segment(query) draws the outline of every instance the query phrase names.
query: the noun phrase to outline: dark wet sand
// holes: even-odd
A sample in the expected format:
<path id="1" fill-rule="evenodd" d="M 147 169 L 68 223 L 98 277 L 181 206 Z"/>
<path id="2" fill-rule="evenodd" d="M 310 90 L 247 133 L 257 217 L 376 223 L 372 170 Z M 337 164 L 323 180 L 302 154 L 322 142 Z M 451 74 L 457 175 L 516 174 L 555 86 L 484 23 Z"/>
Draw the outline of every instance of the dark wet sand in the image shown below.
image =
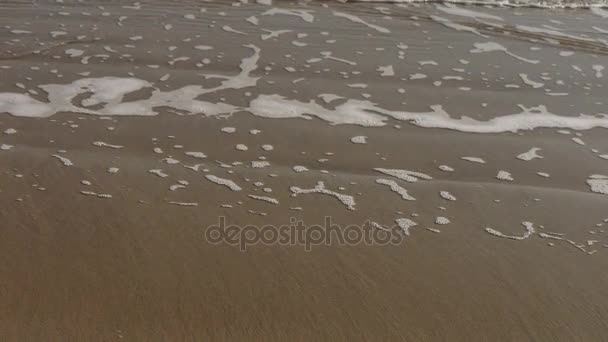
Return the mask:
<path id="1" fill-rule="evenodd" d="M 424 159 L 446 161 L 470 178 L 452 183 L 446 175 L 439 183 L 409 185 L 410 191 L 421 196 L 417 202 L 398 202 L 396 195 L 372 185 L 376 175 L 357 168 L 358 163 L 386 166 L 369 152 L 346 160 L 348 137 L 365 129 L 323 126 L 305 121 L 271 121 L 243 117 L 226 120 L 166 116 L 143 124 L 136 118 L 119 120 L 112 142 L 130 147 L 116 152 L 91 145 L 86 137 L 105 134 L 98 120 L 82 120 L 77 134 L 43 120 L 26 122 L 22 128 L 28 145 L 2 160 L 6 170 L 1 183 L 3 202 L 0 248 L 2 257 L 0 303 L 0 325 L 6 340 L 131 340 L 371 340 L 392 339 L 415 340 L 602 340 L 606 329 L 606 259 L 602 254 L 586 255 L 572 246 L 558 243 L 552 248 L 540 237 L 523 241 L 501 240 L 482 231 L 489 222 L 507 233 L 520 234 L 520 221 L 530 216 L 551 230 L 563 231 L 583 239 L 599 217 L 605 216 L 606 199 L 587 193 L 584 186 L 562 189 L 499 186 L 497 182 L 481 183 L 480 179 L 490 179 L 493 173 L 460 161 L 455 156 L 466 154 L 466 134 L 443 132 L 442 142 L 426 140 L 427 131 L 413 128 L 410 137 L 434 152 Z M 420 227 L 412 228 L 412 235 L 398 246 L 317 246 L 307 253 L 302 246 L 252 246 L 244 253 L 234 246 L 211 245 L 204 239 L 204 229 L 225 214 L 233 224 L 286 224 L 290 215 L 310 224 L 320 223 L 330 214 L 339 225 L 358 224 L 369 218 L 389 223 L 392 209 L 420 213 Z M 180 143 L 186 146 L 214 146 L 216 137 L 252 144 L 261 137 L 246 133 L 245 128 L 261 128 L 263 141 L 275 145 L 273 170 L 240 168 L 238 176 L 230 176 L 208 161 L 213 174 L 228 176 L 242 184 L 244 178 L 260 179 L 276 191 L 272 195 L 284 203 L 280 208 L 247 199 L 205 180 L 202 173 L 179 167 L 165 168 L 173 181 L 145 173 L 159 164 L 147 138 L 169 131 L 180 131 L 177 139 L 161 139 L 157 146 Z M 290 185 L 311 186 L 320 178 L 335 186 L 357 180 L 358 211 L 348 211 L 332 197 L 302 196 L 290 199 L 286 190 Z M 395 164 L 420 165 L 419 169 L 432 170 L 419 162 L 421 146 L 397 148 L 395 142 L 404 140 L 402 132 L 387 128 L 367 132 L 371 140 L 384 139 L 384 154 Z M 333 175 L 297 175 L 284 167 L 283 160 L 312 167 L 329 145 L 337 157 L 327 164 Z M 39 145 L 51 134 L 59 146 L 80 145 L 68 148 L 79 165 L 69 168 L 46 156 L 54 151 Z M 291 139 L 279 128 L 296 124 L 310 157 L 288 151 Z M 444 205 L 452 222 L 439 235 L 423 229 L 440 212 L 438 205 Z M 81 179 L 91 180 L 101 192 L 115 194 L 113 199 L 98 199 L 80 195 Z M 555 180 L 572 178 L 578 171 L 549 161 Z M 173 193 L 166 189 L 176 178 L 190 180 L 189 188 Z M 504 156 L 482 153 L 486 148 L 474 149 L 492 165 L 504 163 Z M 506 146 L 504 139 L 515 144 L 531 138 L 497 136 L 486 140 Z M 447 189 L 460 197 L 451 205 L 440 199 L 436 192 Z M 167 205 L 166 200 L 198 201 L 200 206 L 191 208 Z M 233 124 L 239 132 L 227 139 L 218 129 Z M 245 204 L 232 209 L 219 209 L 219 204 L 245 200 Z M 306 208 L 301 212 L 285 211 L 286 202 Z M 117 176 L 104 172 L 109 165 L 121 165 Z M 246 208 L 270 213 L 264 217 L 248 214 Z M 210 160 L 219 155 L 238 155 L 222 150 L 210 153 Z M 362 145 L 361 150 L 372 151 L 379 144 Z M 46 188 L 45 192 L 32 189 L 34 182 Z M 448 142 L 452 143 L 449 152 L 438 148 Z M 27 176 L 14 179 L 14 169 Z M 272 180 L 266 174 L 271 171 L 280 175 Z M 511 169 L 526 174 L 528 167 Z M 428 172 L 441 178 L 439 170 Z"/>
<path id="2" fill-rule="evenodd" d="M 605 236 L 596 225 L 607 217 L 608 196 L 590 192 L 585 182 L 590 174 L 606 172 L 606 162 L 589 149 L 608 151 L 605 129 L 584 131 L 585 148 L 554 129 L 540 129 L 533 132 L 476 135 L 439 129 L 425 129 L 389 119 L 387 127 L 331 126 L 319 120 L 270 120 L 241 112 L 228 117 L 179 116 L 165 113 L 154 118 L 114 117 L 110 121 L 93 116 L 64 113 L 45 119 L 26 119 L 0 115 L 0 131 L 15 127 L 17 134 L 0 136 L 0 142 L 16 146 L 0 153 L 0 335 L 3 341 L 309 341 L 320 340 L 369 341 L 392 340 L 419 341 L 604 341 L 608 330 L 608 280 Z M 243 252 L 234 246 L 207 243 L 204 230 L 225 215 L 232 224 L 286 224 L 292 216 L 310 225 L 321 223 L 328 214 L 342 227 L 371 220 L 389 225 L 398 217 L 409 217 L 420 224 L 397 246 L 317 246 L 306 252 L 303 246 L 253 245 Z M 573 96 L 550 98 L 529 89 L 505 90 L 502 83 L 516 82 L 522 69 L 534 67 L 506 60 L 487 91 L 460 93 L 453 87 L 434 88 L 421 83 L 408 88 L 408 109 L 427 109 L 430 103 L 449 103 L 450 113 L 486 116 L 479 102 L 489 102 L 495 112 L 517 112 L 512 103 L 552 103 L 555 113 L 601 112 L 602 87 L 570 88 Z M 404 201 L 374 180 L 389 177 L 372 171 L 377 167 L 417 170 L 433 176 L 433 182 L 401 183 L 418 201 Z M 583 246 L 592 238 L 600 241 L 584 250 L 598 250 L 591 256 L 567 243 L 534 236 L 522 241 L 502 239 L 484 232 L 488 226 L 513 236 L 524 233 L 521 221 L 533 221 L 540 231 L 559 232 Z M 366 91 L 386 107 L 398 107 L 402 101 L 394 95 L 394 86 L 374 77 L 374 56 L 358 58 L 371 86 Z M 311 188 L 321 179 L 334 191 L 340 186 L 355 197 L 357 210 L 349 211 L 333 197 L 314 194 L 290 197 L 289 186 Z M 13 83 L 23 81 L 19 73 L 40 60 L 59 64 L 47 55 L 0 62 L 16 68 L 0 71 L 12 81 L 0 81 L 1 91 L 14 91 Z M 115 61 L 85 66 L 66 62 L 64 83 L 80 78 L 66 69 L 90 69 L 95 76 L 124 75 L 128 68 Z M 324 80 L 311 81 L 292 96 L 304 100 L 346 81 L 328 73 Z M 257 93 L 289 92 L 293 76 L 273 75 L 276 84 L 241 90 Z M 462 52 L 479 39 L 426 23 L 443 40 L 466 39 Z M 245 50 L 240 49 L 213 66 L 213 72 L 233 72 Z M 203 171 L 233 180 L 244 188 L 236 193 L 206 180 Z M 193 83 L 191 70 L 176 71 L 168 88 Z M 532 147 L 541 147 L 544 158 L 525 163 L 514 158 Z M 470 84 L 485 84 L 476 72 L 495 62 L 486 56 L 468 56 L 487 62 L 473 67 Z M 262 50 L 262 68 L 286 53 L 269 46 Z M 277 206 L 247 198 L 246 194 L 275 197 L 282 203 Z M 439 71 L 426 71 L 428 75 L 450 73 L 449 58 L 432 57 L 443 63 Z M 264 154 L 272 166 L 256 170 L 248 164 Z M 138 70 L 137 76 L 154 81 L 165 71 Z M 508 170 L 516 180 L 510 184 L 494 178 L 499 170 Z M 67 167 L 51 156 L 60 150 L 76 165 Z M 82 189 L 113 195 L 111 200 L 81 195 Z M 184 155 L 184 151 L 204 151 L 209 157 L 200 161 Z M 167 189 L 178 180 L 188 180 L 188 187 L 174 192 Z M 92 146 L 93 140 L 123 146 L 122 150 Z M 351 136 L 367 135 L 368 145 L 351 144 Z M 582 54 L 577 63 L 586 65 L 602 58 Z M 459 159 L 464 156 L 482 157 L 487 164 L 475 164 Z M 458 199 L 448 203 L 437 194 L 446 189 Z M 436 216 L 449 217 L 451 225 L 435 226 Z M 406 75 L 417 71 L 416 60 L 405 64 Z M 199 203 L 196 207 L 171 206 L 170 201 Z M 182 163 L 170 166 L 160 160 L 171 155 Z M 170 176 L 163 179 L 147 172 L 161 168 Z M 246 102 L 239 92 L 229 93 L 235 103 Z M 457 171 L 448 174 L 436 168 L 445 163 Z M 50 76 L 35 79 L 38 84 L 58 82 Z M 294 173 L 293 165 L 305 165 L 310 172 Z M 274 191 L 266 194 L 254 182 L 263 182 Z M 232 19 L 234 28 L 245 29 L 242 19 Z M 236 134 L 221 133 L 221 127 L 236 127 Z M 198 172 L 181 166 L 205 163 Z M 359 94 L 361 90 L 340 89 L 340 94 Z M 229 169 L 216 163 L 244 162 Z M 283 26 L 291 22 L 281 17 L 270 17 Z M 262 143 L 275 146 L 271 153 L 260 149 Z M 250 147 L 245 152 L 234 149 L 239 142 Z M 121 169 L 116 175 L 105 171 L 112 165 Z M 541 170 L 552 175 L 547 180 L 535 174 Z M 154 154 L 153 147 L 162 147 L 164 154 Z M 433 233 L 425 227 L 441 228 L 441 233 Z M 250 128 L 263 131 L 256 136 L 249 133 Z M 568 73 L 568 80 L 585 82 Z M 211 94 L 209 101 L 226 94 Z M 264 217 L 247 211 L 268 213 Z M 593 81 L 605 86 L 605 79 Z M 302 211 L 288 210 L 301 205 Z"/>

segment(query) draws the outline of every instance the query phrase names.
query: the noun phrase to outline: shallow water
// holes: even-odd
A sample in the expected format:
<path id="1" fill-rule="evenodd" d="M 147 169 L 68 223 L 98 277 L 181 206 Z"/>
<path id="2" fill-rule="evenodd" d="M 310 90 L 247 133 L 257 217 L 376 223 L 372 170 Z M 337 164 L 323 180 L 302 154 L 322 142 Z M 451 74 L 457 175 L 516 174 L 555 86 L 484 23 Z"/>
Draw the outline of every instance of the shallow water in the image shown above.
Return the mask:
<path id="1" fill-rule="evenodd" d="M 558 10 L 429 4 L 310 2 L 276 2 L 272 5 L 241 2 L 156 1 L 52 2 L 1 2 L 0 97 L 0 260 L 0 327 L 6 340 L 349 340 L 572 340 L 599 341 L 605 337 L 608 312 L 606 212 L 608 201 L 607 83 L 608 27 L 603 11 L 584 9 Z M 351 224 L 393 234 L 399 243 L 387 246 L 364 242 L 296 243 L 211 243 L 205 232 L 222 218 L 237 226 L 278 226 L 301 220 L 307 227 L 333 221 L 343 233 Z"/>

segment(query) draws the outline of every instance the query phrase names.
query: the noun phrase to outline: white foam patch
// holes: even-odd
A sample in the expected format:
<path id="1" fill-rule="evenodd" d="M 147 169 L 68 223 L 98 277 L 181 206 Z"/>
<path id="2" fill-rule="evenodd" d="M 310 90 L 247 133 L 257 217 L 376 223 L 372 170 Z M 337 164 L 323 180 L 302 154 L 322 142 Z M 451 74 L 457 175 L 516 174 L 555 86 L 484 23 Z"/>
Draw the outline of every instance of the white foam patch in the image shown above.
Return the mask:
<path id="1" fill-rule="evenodd" d="M 271 197 L 252 195 L 251 194 L 247 196 L 250 197 L 250 198 L 262 201 L 277 205 L 279 204 L 279 201 L 276 199 Z"/>
<path id="2" fill-rule="evenodd" d="M 198 206 L 198 203 L 194 202 L 183 202 L 169 201 L 168 203 L 173 205 L 189 207 Z"/>
<path id="3" fill-rule="evenodd" d="M 453 168 L 447 165 L 439 165 L 438 167 L 441 171 L 448 172 L 453 172 L 454 170 Z"/>
<path id="4" fill-rule="evenodd" d="M 235 29 L 230 26 L 226 25 L 225 25 L 221 27 L 223 28 L 222 29 L 227 32 L 234 33 L 242 35 L 247 35 L 247 33 L 240 31 L 239 31 Z"/>
<path id="5" fill-rule="evenodd" d="M 290 187 L 290 191 L 292 192 L 292 196 L 295 197 L 300 194 L 308 194 L 315 193 L 327 195 L 332 196 L 336 198 L 350 210 L 355 210 L 355 201 L 353 197 L 349 195 L 342 194 L 326 189 L 323 181 L 319 181 L 315 187 L 310 189 L 305 189 L 294 186 Z"/>
<path id="6" fill-rule="evenodd" d="M 395 192 L 400 195 L 402 199 L 410 201 L 415 201 L 416 199 L 410 195 L 406 189 L 398 185 L 395 181 L 391 180 L 383 179 L 377 179 L 375 183 L 388 186 L 391 190 L 391 191 Z"/>
<path id="7" fill-rule="evenodd" d="M 399 227 L 403 230 L 405 235 L 408 236 L 410 235 L 410 229 L 413 227 L 417 226 L 418 224 L 410 219 L 406 218 L 399 218 L 395 220 L 395 221 Z"/>
<path id="8" fill-rule="evenodd" d="M 386 66 L 379 66 L 377 69 L 377 71 L 379 71 L 381 76 L 387 77 L 389 76 L 393 76 L 396 74 L 392 65 L 388 65 Z"/>
<path id="9" fill-rule="evenodd" d="M 206 175 L 205 177 L 211 182 L 216 183 L 214 184 L 222 185 L 228 188 L 233 191 L 241 191 L 242 189 L 241 187 L 237 185 L 234 181 L 227 179 L 222 178 L 212 175 Z"/>
<path id="10" fill-rule="evenodd" d="M 530 161 L 534 159 L 544 158 L 540 155 L 537 153 L 542 150 L 540 149 L 542 148 L 534 147 L 532 148 L 526 152 L 520 154 L 515 158 L 525 161 Z"/>
<path id="11" fill-rule="evenodd" d="M 255 168 L 264 168 L 270 166 L 270 163 L 267 161 L 252 161 L 251 164 L 252 167 Z"/>
<path id="12" fill-rule="evenodd" d="M 297 173 L 299 173 L 309 171 L 305 166 L 297 165 L 295 167 L 294 165 L 292 169 Z"/>
<path id="13" fill-rule="evenodd" d="M 6 129 L 3 133 L 7 135 L 12 135 L 17 133 L 17 130 L 13 128 L 10 128 Z"/>
<path id="14" fill-rule="evenodd" d="M 480 53 L 497 52 L 502 52 L 521 61 L 532 64 L 537 64 L 540 62 L 537 60 L 531 60 L 509 52 L 507 48 L 500 44 L 495 42 L 485 42 L 481 43 L 474 43 L 475 49 L 470 50 L 471 53 Z"/>
<path id="15" fill-rule="evenodd" d="M 528 85 L 535 89 L 540 88 L 544 86 L 544 83 L 538 82 L 536 82 L 530 79 L 527 74 L 521 73 L 519 75 L 523 82 Z"/>
<path id="16" fill-rule="evenodd" d="M 381 230 L 386 231 L 390 231 L 392 230 L 376 222 L 370 221 L 368 221 L 371 227 Z"/>
<path id="17" fill-rule="evenodd" d="M 439 216 L 441 217 L 436 217 L 435 222 L 436 224 L 441 225 L 446 225 L 452 222 L 448 219 L 449 218 Z"/>
<path id="18" fill-rule="evenodd" d="M 461 157 L 461 159 L 467 161 L 475 163 L 485 164 L 487 162 L 481 158 L 477 157 L 465 156 L 466 157 Z"/>
<path id="19" fill-rule="evenodd" d="M 55 113 L 52 106 L 36 100 L 32 98 L 28 95 L 15 93 L 0 93 L 0 113 L 8 113 L 14 116 L 23 117 L 49 117 Z"/>
<path id="20" fill-rule="evenodd" d="M 148 170 L 148 172 L 162 178 L 164 178 L 168 177 L 168 174 L 164 173 L 163 170 L 159 169 L 150 169 L 152 170 Z"/>
<path id="21" fill-rule="evenodd" d="M 202 113 L 208 115 L 228 114 L 234 112 L 237 108 L 231 105 L 219 102 L 215 103 L 197 100 L 198 96 L 228 89 L 238 89 L 255 86 L 259 77 L 249 76 L 257 67 L 260 49 L 253 45 L 244 46 L 254 51 L 253 55 L 243 58 L 239 66 L 241 72 L 235 76 L 213 75 L 204 75 L 209 78 L 222 79 L 221 85 L 208 89 L 198 85 L 190 85 L 170 91 L 162 91 L 153 87 L 149 82 L 134 78 L 108 77 L 80 79 L 69 84 L 48 84 L 38 86 L 48 93 L 48 103 L 36 100 L 27 95 L 12 93 L 0 93 L 0 113 L 6 112 L 14 116 L 27 117 L 48 117 L 58 112 L 71 112 L 98 115 L 128 115 L 151 116 L 159 114 L 154 108 L 161 107 L 167 107 L 190 113 Z M 125 95 L 146 88 L 152 88 L 152 95 L 149 99 L 127 102 L 122 101 Z M 89 95 L 77 105 L 73 105 L 75 98 L 82 95 Z M 91 109 L 90 106 L 101 106 L 101 109 Z"/>
<path id="22" fill-rule="evenodd" d="M 245 20 L 251 24 L 256 26 L 259 25 L 259 20 L 258 18 L 254 16 L 251 16 L 245 19 Z"/>
<path id="23" fill-rule="evenodd" d="M 188 156 L 200 159 L 204 159 L 208 157 L 207 156 L 205 153 L 202 152 L 191 151 L 183 153 Z"/>
<path id="24" fill-rule="evenodd" d="M 170 165 L 172 165 L 180 163 L 180 161 L 171 157 L 166 157 L 168 158 L 164 158 L 161 160 Z"/>
<path id="25" fill-rule="evenodd" d="M 15 147 L 13 145 L 5 144 L 0 144 L 0 150 L 5 151 L 7 151 Z"/>
<path id="26" fill-rule="evenodd" d="M 592 192 L 608 195 L 608 176 L 602 175 L 591 175 L 587 181 L 587 183 L 590 188 Z"/>
<path id="27" fill-rule="evenodd" d="M 557 240 L 566 242 L 575 247 L 581 251 L 589 255 L 593 254 L 596 251 L 588 251 L 581 245 L 571 240 L 561 236 L 555 236 L 552 232 L 551 234 L 540 232 L 539 231 L 539 235 L 541 238 Z"/>
<path id="28" fill-rule="evenodd" d="M 432 180 L 432 177 L 426 174 L 418 172 L 400 169 L 393 169 L 377 168 L 372 169 L 383 174 L 389 175 L 394 177 L 411 183 L 416 182 L 421 179 L 428 180 Z"/>
<path id="29" fill-rule="evenodd" d="M 120 149 L 124 147 L 125 146 L 109 144 L 101 141 L 97 141 L 92 143 L 95 146 L 99 147 L 103 147 L 115 149 Z"/>
<path id="30" fill-rule="evenodd" d="M 592 68 L 595 72 L 595 77 L 597 78 L 601 78 L 604 76 L 603 72 L 605 68 L 603 65 L 593 65 Z"/>
<path id="31" fill-rule="evenodd" d="M 333 15 L 339 17 L 347 19 L 353 22 L 361 24 L 382 33 L 390 33 L 391 31 L 383 27 L 377 25 L 371 24 L 358 17 L 354 15 L 348 14 L 343 12 L 333 11 Z"/>
<path id="32" fill-rule="evenodd" d="M 74 58 L 82 56 L 84 54 L 84 50 L 76 49 L 70 48 L 72 49 L 67 49 L 65 50 L 65 54 L 72 58 Z"/>
<path id="33" fill-rule="evenodd" d="M 262 40 L 267 40 L 273 38 L 279 37 L 280 35 L 292 32 L 292 30 L 269 30 L 265 29 L 263 30 L 268 33 L 264 34 L 262 34 L 261 37 Z"/>
<path id="34" fill-rule="evenodd" d="M 206 115 L 230 114 L 242 109 L 247 110 L 258 116 L 272 118 L 302 118 L 309 119 L 314 116 L 333 124 L 355 124 L 365 126 L 384 126 L 389 118 L 406 121 L 420 127 L 441 128 L 474 133 L 488 133 L 513 132 L 538 128 L 567 128 L 575 130 L 583 130 L 599 127 L 608 128 L 608 116 L 605 114 L 569 116 L 561 116 L 548 112 L 545 106 L 529 107 L 520 106 L 520 113 L 502 115 L 486 121 L 482 121 L 468 117 L 453 118 L 439 105 L 432 105 L 429 112 L 410 112 L 386 110 L 369 101 L 350 99 L 332 109 L 328 109 L 312 100 L 308 102 L 287 99 L 279 95 L 260 95 L 250 102 L 250 108 L 240 108 L 222 102 L 214 103 L 198 100 L 200 96 L 228 89 L 238 89 L 255 86 L 259 78 L 250 75 L 256 69 L 259 56 L 259 49 L 252 45 L 247 45 L 255 54 L 241 60 L 240 73 L 234 76 L 214 75 L 204 75 L 209 78 L 222 79 L 221 84 L 208 89 L 198 85 L 191 85 L 169 91 L 163 91 L 153 88 L 149 82 L 133 78 L 104 77 L 100 78 L 87 78 L 75 81 L 70 84 L 49 84 L 39 86 L 48 93 L 49 102 L 41 102 L 25 94 L 11 93 L 0 93 L 0 112 L 23 117 L 47 117 L 61 111 L 100 115 L 158 115 L 156 108 L 166 107 L 192 114 L 202 113 Z M 152 89 L 152 95 L 149 99 L 123 102 L 124 96 L 138 90 Z M 78 104 L 74 104 L 76 97 L 87 96 Z M 334 59 L 329 52 L 325 57 Z M 92 109 L 93 105 L 101 108 Z"/>
<path id="35" fill-rule="evenodd" d="M 501 232 L 489 227 L 485 228 L 485 231 L 495 236 L 514 240 L 524 240 L 528 238 L 533 234 L 535 233 L 535 229 L 533 224 L 530 222 L 522 222 L 522 225 L 525 227 L 526 231 L 523 235 L 519 236 L 512 235 L 508 235 L 504 234 Z"/>
<path id="36" fill-rule="evenodd" d="M 355 144 L 366 144 L 367 142 L 367 136 L 353 136 L 355 137 L 351 137 L 350 141 Z"/>
<path id="37" fill-rule="evenodd" d="M 513 177 L 512 177 L 511 173 L 510 173 L 506 171 L 501 170 L 497 173 L 496 177 L 497 179 L 507 181 L 514 181 Z"/>
<path id="38" fill-rule="evenodd" d="M 321 94 L 317 96 L 320 98 L 327 104 L 335 100 L 342 99 L 343 99 L 343 97 L 333 94 Z"/>
<path id="39" fill-rule="evenodd" d="M 54 157 L 60 160 L 61 163 L 65 166 L 73 166 L 74 164 L 71 160 L 65 157 L 55 154 L 51 156 Z"/>
<path id="40" fill-rule="evenodd" d="M 572 140 L 574 142 L 579 145 L 584 146 L 587 144 L 581 139 L 577 137 L 573 137 Z"/>
<path id="41" fill-rule="evenodd" d="M 91 196 L 99 198 L 103 198 L 107 199 L 112 198 L 112 195 L 108 194 L 98 193 L 91 191 L 81 191 L 80 193 L 87 196 Z"/>
<path id="42" fill-rule="evenodd" d="M 446 200 L 452 201 L 456 201 L 457 200 L 455 196 L 454 196 L 450 193 L 447 191 L 440 191 L 439 196 L 440 194 L 440 197 Z"/>
<path id="43" fill-rule="evenodd" d="M 371 127 L 378 126 L 384 126 L 388 116 L 398 120 L 408 121 L 417 126 L 429 128 L 441 128 L 473 133 L 491 133 L 514 132 L 521 130 L 532 130 L 538 128 L 567 128 L 575 130 L 586 130 L 598 127 L 608 128 L 608 114 L 569 116 L 561 116 L 548 112 L 547 108 L 542 105 L 528 108 L 520 104 L 521 113 L 502 115 L 486 121 L 482 121 L 464 116 L 458 119 L 450 117 L 441 105 L 431 105 L 431 112 L 402 112 L 385 110 L 368 101 L 355 100 L 351 99 L 331 110 L 327 109 L 313 101 L 305 102 L 287 99 L 279 95 L 261 95 L 252 101 L 248 110 L 255 115 L 268 118 L 299 118 L 310 119 L 310 116 L 315 116 L 332 124 L 354 124 Z"/>

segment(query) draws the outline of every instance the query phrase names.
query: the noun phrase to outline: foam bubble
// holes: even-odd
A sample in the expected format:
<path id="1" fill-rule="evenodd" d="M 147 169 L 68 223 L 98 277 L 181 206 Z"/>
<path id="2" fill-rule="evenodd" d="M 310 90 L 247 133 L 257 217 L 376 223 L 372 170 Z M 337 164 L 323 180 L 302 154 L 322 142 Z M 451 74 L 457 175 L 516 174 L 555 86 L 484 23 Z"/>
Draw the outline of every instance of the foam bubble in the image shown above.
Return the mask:
<path id="1" fill-rule="evenodd" d="M 353 136 L 355 137 L 351 137 L 350 141 L 355 144 L 366 144 L 367 142 L 367 136 Z"/>
<path id="2" fill-rule="evenodd" d="M 510 173 L 506 171 L 500 170 L 496 176 L 497 179 L 507 181 L 514 181 L 513 177 L 512 177 L 511 173 Z"/>
<path id="3" fill-rule="evenodd" d="M 84 195 L 97 197 L 98 198 L 102 198 L 107 199 L 112 198 L 112 195 L 108 194 L 98 193 L 90 191 L 81 191 L 80 193 Z"/>
<path id="4" fill-rule="evenodd" d="M 251 164 L 252 167 L 255 168 L 264 168 L 270 166 L 270 163 L 267 161 L 252 161 Z"/>
<path id="5" fill-rule="evenodd" d="M 461 159 L 471 162 L 476 163 L 485 164 L 486 162 L 482 158 L 476 157 L 464 156 L 466 157 L 461 157 Z"/>
<path id="6" fill-rule="evenodd" d="M 608 195 L 608 176 L 602 175 L 591 175 L 587 181 L 587 183 L 589 186 L 592 192 Z"/>
<path id="7" fill-rule="evenodd" d="M 435 222 L 436 224 L 441 225 L 446 225 L 450 223 L 451 223 L 449 219 L 448 218 L 439 216 L 440 217 L 436 217 Z"/>
<path id="8" fill-rule="evenodd" d="M 65 157 L 55 154 L 51 156 L 54 157 L 60 160 L 61 163 L 65 166 L 73 166 L 74 164 L 71 160 Z"/>
<path id="9" fill-rule="evenodd" d="M 506 235 L 501 232 L 489 227 L 485 228 L 485 231 L 495 236 L 514 240 L 524 240 L 528 238 L 533 234 L 535 233 L 535 229 L 532 223 L 530 222 L 522 222 L 526 230 L 524 234 L 520 236 Z"/>
<path id="10" fill-rule="evenodd" d="M 185 152 L 184 154 L 188 156 L 194 157 L 195 158 L 202 159 L 207 158 L 207 155 L 205 153 L 201 152 Z"/>
<path id="11" fill-rule="evenodd" d="M 205 177 L 211 182 L 216 183 L 214 184 L 222 185 L 228 188 L 233 191 L 241 191 L 242 189 L 241 187 L 237 185 L 234 181 L 227 179 L 222 178 L 212 175 L 206 175 Z"/>
<path id="12" fill-rule="evenodd" d="M 150 169 L 152 170 L 148 170 L 148 172 L 162 178 L 164 178 L 168 177 L 168 174 L 164 173 L 163 170 L 159 169 Z"/>
<path id="13" fill-rule="evenodd" d="M 305 166 L 297 165 L 295 166 L 294 165 L 292 169 L 297 173 L 305 172 L 309 170 Z"/>
<path id="14" fill-rule="evenodd" d="M 534 147 L 532 148 L 526 152 L 520 154 L 515 158 L 525 161 L 530 161 L 534 159 L 540 158 L 544 157 L 538 154 L 538 151 L 542 150 L 540 149 L 542 148 Z"/>
<path id="15" fill-rule="evenodd" d="M 440 194 L 440 197 L 446 200 L 452 201 L 456 201 L 456 197 L 452 195 L 452 194 L 447 191 L 440 191 L 439 196 Z"/>
<path id="16" fill-rule="evenodd" d="M 355 210 L 355 201 L 353 197 L 349 195 L 342 194 L 326 189 L 323 181 L 318 181 L 316 187 L 309 189 L 305 189 L 294 186 L 290 187 L 290 191 L 292 192 L 292 196 L 295 197 L 300 194 L 306 194 L 317 193 L 332 196 L 336 198 L 350 210 Z"/>
<path id="17" fill-rule="evenodd" d="M 280 202 L 276 199 L 271 197 L 252 195 L 251 194 L 247 197 L 258 200 L 267 202 L 273 204 L 278 205 L 279 203 Z"/>
<path id="18" fill-rule="evenodd" d="M 395 221 L 399 227 L 403 230 L 405 235 L 408 236 L 410 235 L 410 228 L 417 226 L 418 224 L 410 219 L 406 218 L 399 218 L 395 220 Z"/>
<path id="19" fill-rule="evenodd" d="M 410 201 L 415 201 L 416 199 L 410 195 L 406 189 L 398 185 L 395 181 L 383 179 L 378 179 L 377 178 L 376 183 L 383 185 L 389 186 L 390 190 L 400 195 L 402 199 Z"/>
<path id="20" fill-rule="evenodd" d="M 92 143 L 94 146 L 111 148 L 116 149 L 120 149 L 124 147 L 124 146 L 110 144 L 100 141 L 96 141 Z"/>

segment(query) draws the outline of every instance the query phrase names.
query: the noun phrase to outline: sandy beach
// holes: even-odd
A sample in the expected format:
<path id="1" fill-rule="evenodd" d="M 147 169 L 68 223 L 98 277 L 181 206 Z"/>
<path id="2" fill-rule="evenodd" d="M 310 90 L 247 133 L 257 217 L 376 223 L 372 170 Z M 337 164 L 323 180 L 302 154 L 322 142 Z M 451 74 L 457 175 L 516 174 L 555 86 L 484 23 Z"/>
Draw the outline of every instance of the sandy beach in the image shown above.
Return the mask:
<path id="1" fill-rule="evenodd" d="M 608 238 L 608 156 L 606 88 L 608 84 L 608 12 L 600 9 L 549 10 L 545 9 L 418 4 L 314 2 L 276 2 L 270 5 L 244 2 L 65 2 L 1 2 L 0 6 L 0 254 L 0 335 L 4 341 L 377 341 L 604 341 L 608 327 Z M 308 229 L 329 219 L 341 233 L 349 226 L 390 233 L 398 244 L 319 242 L 310 245 L 255 241 L 243 248 L 237 243 L 210 241 L 208 230 L 223 218 L 232 226 L 278 227 L 299 221 Z"/>

